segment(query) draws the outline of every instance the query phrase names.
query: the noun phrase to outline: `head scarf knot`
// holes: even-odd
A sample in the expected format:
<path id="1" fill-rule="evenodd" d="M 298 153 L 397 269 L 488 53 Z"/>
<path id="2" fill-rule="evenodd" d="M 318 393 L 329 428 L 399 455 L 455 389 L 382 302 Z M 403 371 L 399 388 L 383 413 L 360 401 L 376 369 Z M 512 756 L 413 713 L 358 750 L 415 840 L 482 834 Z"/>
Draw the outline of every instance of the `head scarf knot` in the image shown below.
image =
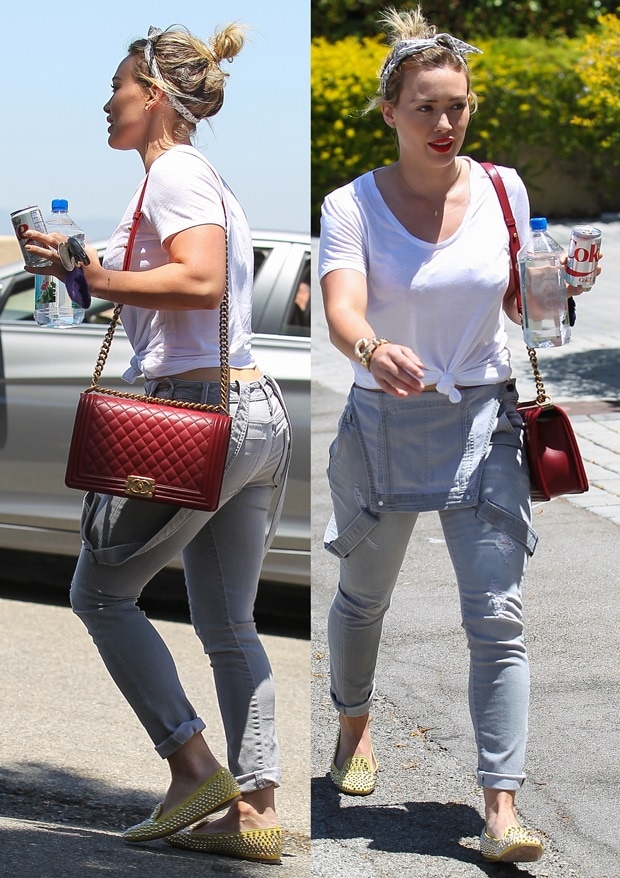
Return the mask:
<path id="1" fill-rule="evenodd" d="M 382 96 L 386 98 L 386 92 L 389 80 L 396 69 L 406 58 L 419 54 L 431 48 L 445 48 L 458 58 L 466 66 L 465 54 L 469 53 L 482 54 L 481 50 L 447 33 L 442 33 L 428 39 L 415 39 L 401 40 L 396 43 L 380 75 L 380 87 Z"/>

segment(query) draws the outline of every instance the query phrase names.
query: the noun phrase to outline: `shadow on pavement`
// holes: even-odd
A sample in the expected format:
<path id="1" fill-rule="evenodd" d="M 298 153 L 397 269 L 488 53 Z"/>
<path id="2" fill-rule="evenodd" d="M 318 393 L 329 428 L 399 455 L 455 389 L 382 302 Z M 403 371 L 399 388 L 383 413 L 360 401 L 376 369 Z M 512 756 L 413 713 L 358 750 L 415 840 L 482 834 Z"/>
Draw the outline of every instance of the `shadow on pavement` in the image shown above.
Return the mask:
<path id="1" fill-rule="evenodd" d="M 152 794 L 116 787 L 92 777 L 76 774 L 39 762 L 25 762 L 0 768 L 0 815 L 1 873 L 19 878 L 79 878 L 106 875 L 160 878 L 202 878 L 206 875 L 257 876 L 264 865 L 216 855 L 194 853 L 173 849 L 162 840 L 136 845 L 126 844 L 119 835 L 121 830 L 147 817 L 153 810 Z M 290 833 L 285 833 L 281 870 L 282 878 L 309 876 L 309 860 L 307 845 Z"/>
<path id="2" fill-rule="evenodd" d="M 41 762 L 24 762 L 0 767 L 0 816 L 18 819 L 41 820 L 109 830 L 116 832 L 142 820 L 150 814 L 154 805 L 151 793 L 118 788 L 92 777 L 78 775 Z"/>
<path id="3" fill-rule="evenodd" d="M 69 607 L 69 588 L 76 562 L 74 557 L 22 552 L 2 549 L 0 553 L 0 597 L 8 599 L 20 600 Z M 257 627 L 260 633 L 309 639 L 310 589 L 302 586 L 293 586 L 282 583 L 261 581 L 255 611 Z M 190 623 L 183 573 L 179 570 L 166 569 L 157 574 L 146 587 L 139 601 L 141 608 L 153 618 Z"/>
<path id="4" fill-rule="evenodd" d="M 459 862 L 476 865 L 481 873 L 498 878 L 526 878 L 533 874 L 512 864 L 488 863 L 482 860 L 478 850 L 464 845 L 462 839 L 477 838 L 480 834 L 482 826 L 479 812 L 471 806 L 460 803 L 443 803 L 435 801 L 409 801 L 394 805 L 366 805 L 367 800 L 356 796 L 355 805 L 341 806 L 341 796 L 327 776 L 312 779 L 312 839 L 368 839 L 368 850 L 446 858 Z"/>
<path id="5" fill-rule="evenodd" d="M 571 397 L 596 396 L 605 399 L 620 399 L 620 371 L 617 366 L 620 359 L 620 349 L 607 349 L 591 350 L 572 354 L 569 350 L 561 356 L 553 358 L 539 358 L 539 363 L 543 377 L 551 395 Z"/>

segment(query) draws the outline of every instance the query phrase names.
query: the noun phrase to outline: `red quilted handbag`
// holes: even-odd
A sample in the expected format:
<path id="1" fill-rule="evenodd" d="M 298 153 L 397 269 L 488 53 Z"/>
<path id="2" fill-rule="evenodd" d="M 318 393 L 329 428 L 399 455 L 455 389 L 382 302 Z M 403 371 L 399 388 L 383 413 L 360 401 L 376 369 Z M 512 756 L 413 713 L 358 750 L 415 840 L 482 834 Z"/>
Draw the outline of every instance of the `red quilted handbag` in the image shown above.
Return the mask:
<path id="1" fill-rule="evenodd" d="M 80 394 L 69 452 L 65 482 L 68 487 L 214 512 L 218 507 L 230 437 L 232 420 L 227 409 L 228 379 L 228 252 L 226 252 L 226 287 L 220 310 L 220 402 L 217 406 L 136 395 L 101 387 L 99 381 L 123 306 L 117 305 L 99 355 L 91 386 Z M 143 190 L 134 216 L 123 268 L 128 270 L 134 240 L 141 214 Z"/>
<path id="2" fill-rule="evenodd" d="M 537 397 L 533 401 L 518 403 L 517 407 L 524 420 L 526 454 L 528 461 L 532 500 L 547 501 L 554 497 L 565 494 L 586 493 L 590 487 L 574 432 L 567 414 L 560 406 L 554 405 L 546 392 L 538 364 L 536 351 L 528 346 L 528 352 L 536 383 Z M 484 162 L 482 166 L 488 174 L 500 200 L 509 234 L 509 250 L 518 311 L 522 310 L 520 279 L 517 264 L 517 254 L 520 247 L 516 224 L 502 179 L 494 165 Z"/>
<path id="3" fill-rule="evenodd" d="M 589 487 L 587 476 L 570 422 L 566 413 L 561 407 L 550 404 L 540 404 L 535 400 L 528 403 L 519 403 L 518 409 L 523 418 L 526 440 L 525 444 L 530 474 L 531 499 L 547 501 L 553 497 L 565 494 L 587 492 Z"/>

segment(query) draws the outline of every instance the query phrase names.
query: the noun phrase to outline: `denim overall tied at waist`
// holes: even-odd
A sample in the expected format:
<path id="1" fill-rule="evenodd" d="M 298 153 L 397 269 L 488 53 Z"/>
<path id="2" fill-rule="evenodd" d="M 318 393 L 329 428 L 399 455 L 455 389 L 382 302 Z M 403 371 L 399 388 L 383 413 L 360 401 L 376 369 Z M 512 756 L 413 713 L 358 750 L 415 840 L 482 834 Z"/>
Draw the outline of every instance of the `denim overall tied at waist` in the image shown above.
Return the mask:
<path id="1" fill-rule="evenodd" d="M 476 505 L 480 482 L 481 468 L 499 408 L 499 397 L 504 384 L 463 389 L 460 403 L 454 403 L 437 391 L 403 399 L 353 386 L 343 417 L 349 412 L 359 440 L 368 473 L 370 510 L 377 512 L 437 510 L 459 505 Z"/>
<path id="2" fill-rule="evenodd" d="M 430 392 L 403 399 L 353 386 L 339 423 L 338 434 L 330 448 L 330 468 L 346 445 L 362 456 L 368 484 L 360 487 L 359 513 L 340 534 L 333 515 L 325 535 L 325 548 L 343 557 L 373 529 L 379 513 L 435 511 L 478 505 L 483 467 L 493 432 L 505 432 L 510 443 L 521 444 L 522 420 L 516 409 L 518 398 L 514 380 L 500 384 L 461 388 L 461 402 L 455 403 L 439 392 Z"/>

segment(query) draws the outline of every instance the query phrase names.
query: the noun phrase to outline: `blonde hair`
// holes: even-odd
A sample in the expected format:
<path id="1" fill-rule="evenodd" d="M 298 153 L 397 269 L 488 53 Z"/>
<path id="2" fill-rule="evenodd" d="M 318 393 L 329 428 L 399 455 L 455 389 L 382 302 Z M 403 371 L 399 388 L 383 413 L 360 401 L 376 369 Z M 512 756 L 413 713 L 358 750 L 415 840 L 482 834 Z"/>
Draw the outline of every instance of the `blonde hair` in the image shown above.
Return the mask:
<path id="1" fill-rule="evenodd" d="M 464 60 L 446 47 L 437 45 L 430 47 L 419 53 L 406 58 L 397 66 L 389 78 L 383 95 L 380 90 L 369 99 L 365 112 L 378 108 L 385 102 L 395 105 L 400 95 L 405 71 L 412 68 L 449 67 L 466 75 L 469 105 L 472 113 L 477 109 L 477 98 L 471 87 L 471 77 L 469 68 Z M 415 10 L 399 11 L 392 7 L 384 9 L 378 22 L 386 34 L 391 48 L 383 63 L 379 72 L 379 77 L 391 59 L 398 43 L 404 40 L 431 39 L 437 35 L 438 29 L 427 21 L 422 12 L 422 8 L 419 4 Z"/>
<path id="2" fill-rule="evenodd" d="M 135 59 L 134 74 L 137 82 L 147 88 L 154 85 L 180 103 L 198 120 L 210 118 L 220 110 L 223 104 L 225 83 L 228 75 L 221 68 L 221 62 L 225 60 L 231 61 L 244 48 L 246 27 L 236 23 L 232 23 L 215 32 L 206 44 L 184 28 L 176 25 L 149 39 L 160 77 L 154 77 L 149 69 L 144 52 L 147 40 L 138 38 L 129 45 L 128 54 Z M 181 139 L 188 134 L 192 134 L 197 126 L 180 115 L 175 127 L 175 135 Z"/>

